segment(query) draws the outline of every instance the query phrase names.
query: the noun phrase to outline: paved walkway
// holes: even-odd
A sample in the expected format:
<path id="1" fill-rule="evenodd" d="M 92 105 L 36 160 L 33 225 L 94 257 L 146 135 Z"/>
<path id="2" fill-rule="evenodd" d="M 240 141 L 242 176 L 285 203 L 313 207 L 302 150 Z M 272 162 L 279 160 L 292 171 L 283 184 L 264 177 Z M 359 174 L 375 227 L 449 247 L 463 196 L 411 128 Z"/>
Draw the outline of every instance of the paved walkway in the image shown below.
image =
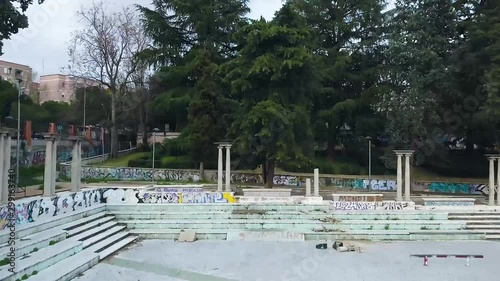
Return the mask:
<path id="1" fill-rule="evenodd" d="M 186 280 L 191 281 L 300 281 L 322 281 L 341 280 L 372 281 L 400 280 L 411 281 L 489 281 L 497 279 L 498 261 L 500 257 L 500 243 L 494 242 L 409 242 L 387 243 L 365 243 L 363 253 L 340 253 L 330 248 L 326 250 L 315 250 L 315 242 L 250 242 L 228 241 L 197 241 L 193 243 L 180 243 L 163 240 L 145 240 L 97 265 L 74 280 L 83 281 L 103 280 L 130 281 Z M 471 254 L 484 255 L 484 259 L 472 259 L 468 268 L 465 259 L 447 258 L 429 258 L 429 266 L 423 266 L 423 260 L 419 258 L 411 258 L 410 254 Z"/>

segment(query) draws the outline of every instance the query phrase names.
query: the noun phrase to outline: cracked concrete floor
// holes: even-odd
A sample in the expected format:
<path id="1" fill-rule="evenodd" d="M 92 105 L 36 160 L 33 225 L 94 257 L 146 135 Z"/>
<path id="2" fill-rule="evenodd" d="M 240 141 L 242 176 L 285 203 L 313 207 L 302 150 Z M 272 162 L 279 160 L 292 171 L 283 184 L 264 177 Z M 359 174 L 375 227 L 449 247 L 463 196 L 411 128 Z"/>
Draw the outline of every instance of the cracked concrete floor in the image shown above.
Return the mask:
<path id="1" fill-rule="evenodd" d="M 144 240 L 95 266 L 74 280 L 85 281 L 103 280 L 138 281 L 175 281 L 179 280 L 196 281 L 297 281 L 301 280 L 314 281 L 339 280 L 374 281 L 400 280 L 411 281 L 485 281 L 496 280 L 500 259 L 500 242 L 416 242 L 372 243 L 364 244 L 364 253 L 340 253 L 332 249 L 330 242 L 328 250 L 318 250 L 314 247 L 317 242 L 251 242 L 229 241 L 197 241 L 193 243 L 179 243 L 167 240 Z M 475 254 L 484 255 L 484 259 L 471 259 L 467 268 L 465 259 L 448 258 L 444 259 L 431 258 L 427 267 L 423 265 L 423 260 L 418 258 L 410 258 L 410 254 Z"/>

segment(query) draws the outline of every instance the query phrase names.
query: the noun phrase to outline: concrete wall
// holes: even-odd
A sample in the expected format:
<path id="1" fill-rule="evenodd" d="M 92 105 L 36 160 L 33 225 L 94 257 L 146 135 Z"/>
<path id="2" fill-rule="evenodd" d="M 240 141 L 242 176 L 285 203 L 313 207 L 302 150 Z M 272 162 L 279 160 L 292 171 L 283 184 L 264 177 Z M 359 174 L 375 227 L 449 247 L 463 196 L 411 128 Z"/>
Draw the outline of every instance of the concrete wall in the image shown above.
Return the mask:
<path id="1" fill-rule="evenodd" d="M 205 204 L 236 203 L 234 193 L 228 192 L 164 192 L 148 191 L 144 188 L 131 188 L 107 187 L 105 188 L 91 188 L 77 192 L 62 192 L 52 197 L 44 197 L 40 196 L 22 199 L 14 201 L 15 211 L 16 225 L 21 225 L 36 222 L 49 221 L 54 217 L 97 206 L 105 203 L 112 204 L 173 204 L 192 203 Z M 3 230 L 9 222 L 9 205 L 4 205 L 0 207 L 0 230 Z"/>
<path id="2" fill-rule="evenodd" d="M 152 181 L 152 169 L 148 168 L 140 168 L 126 167 L 122 168 L 82 166 L 82 179 L 89 179 L 115 181 L 125 180 L 128 181 Z M 436 193 L 465 194 L 488 195 L 488 185 L 481 183 L 430 182 L 420 181 L 415 181 L 410 185 L 413 191 Z M 320 184 L 321 188 L 334 188 L 360 190 L 367 190 L 370 183 L 366 176 L 352 177 L 329 175 L 320 175 Z M 160 181 L 190 181 L 195 182 L 201 179 L 199 170 L 155 169 L 155 180 Z M 286 186 L 305 186 L 305 181 L 308 177 L 312 179 L 313 175 L 301 175 L 279 174 L 275 176 L 273 181 L 275 185 Z M 256 173 L 247 173 L 235 171 L 231 173 L 231 182 L 238 184 L 258 185 L 263 183 L 262 176 Z M 371 184 L 372 190 L 379 191 L 396 191 L 396 180 L 390 177 L 385 179 L 372 179 Z M 215 182 L 217 181 L 217 171 L 213 170 L 205 170 L 205 179 Z M 70 169 L 69 165 L 61 165 L 61 174 L 70 177 Z"/>

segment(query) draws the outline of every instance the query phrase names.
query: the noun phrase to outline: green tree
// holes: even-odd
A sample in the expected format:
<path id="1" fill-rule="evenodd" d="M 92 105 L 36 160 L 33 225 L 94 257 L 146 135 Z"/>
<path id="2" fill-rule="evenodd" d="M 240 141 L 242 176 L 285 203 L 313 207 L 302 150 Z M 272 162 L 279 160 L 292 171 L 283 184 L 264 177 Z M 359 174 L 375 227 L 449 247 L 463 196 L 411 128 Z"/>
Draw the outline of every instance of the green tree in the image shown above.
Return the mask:
<path id="1" fill-rule="evenodd" d="M 216 152 L 214 143 L 221 140 L 226 134 L 226 126 L 221 121 L 227 112 L 226 100 L 224 96 L 224 86 L 219 76 L 219 65 L 223 63 L 235 55 L 235 49 L 231 36 L 244 21 L 243 16 L 248 13 L 247 0 L 204 1 L 200 0 L 155 0 L 153 4 L 153 9 L 138 7 L 142 13 L 146 31 L 153 39 L 155 47 L 142 52 L 141 56 L 153 63 L 161 66 L 161 71 L 156 74 L 159 83 L 165 85 L 166 90 L 156 98 L 155 112 L 163 111 L 165 116 L 174 120 L 177 128 L 185 127 L 181 124 L 187 120 L 187 126 L 183 133 L 191 148 L 191 155 L 194 160 L 203 162 L 213 158 Z"/>
<path id="2" fill-rule="evenodd" d="M 311 107 L 310 100 L 310 90 L 316 83 L 311 49 L 307 47 L 312 34 L 305 24 L 304 18 L 300 16 L 291 4 L 285 4 L 272 21 L 267 22 L 263 19 L 255 21 L 241 29 L 237 37 L 237 42 L 240 55 L 227 64 L 224 68 L 227 73 L 226 79 L 231 82 L 233 98 L 241 100 L 241 105 L 235 117 L 233 124 L 233 133 L 236 151 L 254 165 L 261 164 L 263 177 L 266 187 L 272 187 L 276 165 L 289 161 L 295 161 L 298 165 L 306 163 L 311 155 L 311 146 L 312 132 L 310 124 L 309 112 Z"/>
<path id="3" fill-rule="evenodd" d="M 383 60 L 382 53 L 384 45 L 380 44 L 383 22 L 382 10 L 384 6 L 384 1 L 363 0 L 357 1 L 293 0 L 294 4 L 305 18 L 307 25 L 313 30 L 312 42 L 314 53 L 315 65 L 319 71 L 322 86 L 318 89 L 313 89 L 313 108 L 312 115 L 315 122 L 315 129 L 316 141 L 327 144 L 327 155 L 329 159 L 333 159 L 336 146 L 341 142 L 345 145 L 347 140 L 342 140 L 341 130 L 345 124 L 360 135 L 374 135 L 383 128 L 381 118 L 376 116 L 371 108 L 378 92 L 379 71 Z"/>
<path id="4" fill-rule="evenodd" d="M 388 47 L 386 58 L 387 65 L 382 74 L 383 82 L 387 89 L 382 95 L 381 102 L 375 106 L 384 113 L 388 119 L 387 129 L 392 141 L 396 147 L 419 148 L 416 154 L 430 155 L 436 151 L 436 140 L 442 138 L 443 134 L 436 138 L 434 129 L 446 126 L 444 121 L 447 117 L 440 106 L 455 96 L 455 81 L 454 72 L 455 68 L 452 62 L 452 56 L 459 47 L 458 16 L 451 0 L 421 0 L 417 1 L 399 0 L 395 4 L 395 8 L 388 13 L 389 20 Z"/>
<path id="5" fill-rule="evenodd" d="M 28 17 L 24 14 L 27 10 L 29 6 L 33 3 L 33 0 L 5 0 L 0 2 L 0 19 L 2 19 L 0 22 L 0 55 L 2 55 L 2 49 L 3 45 L 2 41 L 6 39 L 10 39 L 11 35 L 18 33 L 20 29 L 28 28 Z M 44 0 L 38 0 L 39 5 L 44 2 Z"/>

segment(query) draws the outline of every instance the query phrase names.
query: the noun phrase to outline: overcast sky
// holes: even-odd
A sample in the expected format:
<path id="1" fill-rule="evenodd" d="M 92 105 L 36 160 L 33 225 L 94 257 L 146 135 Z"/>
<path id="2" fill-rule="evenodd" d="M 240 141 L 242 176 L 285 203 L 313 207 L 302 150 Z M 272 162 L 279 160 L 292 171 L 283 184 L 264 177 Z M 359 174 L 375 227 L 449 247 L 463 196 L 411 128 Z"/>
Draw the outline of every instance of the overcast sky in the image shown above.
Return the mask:
<path id="1" fill-rule="evenodd" d="M 31 66 L 35 72 L 39 75 L 60 73 L 62 67 L 68 65 L 69 56 L 67 44 L 71 37 L 71 33 L 78 28 L 78 23 L 76 20 L 76 12 L 82 7 L 88 7 L 92 5 L 92 0 L 46 0 L 43 5 L 33 4 L 29 9 L 27 13 L 30 23 L 30 27 L 12 36 L 11 40 L 4 41 L 3 54 L 0 59 L 17 63 Z M 282 0 L 250 0 L 250 4 L 251 12 L 250 17 L 256 19 L 262 16 L 268 20 L 272 19 L 273 15 L 282 5 Z M 137 4 L 145 6 L 149 6 L 151 0 L 104 0 L 118 9 L 122 6 Z"/>

